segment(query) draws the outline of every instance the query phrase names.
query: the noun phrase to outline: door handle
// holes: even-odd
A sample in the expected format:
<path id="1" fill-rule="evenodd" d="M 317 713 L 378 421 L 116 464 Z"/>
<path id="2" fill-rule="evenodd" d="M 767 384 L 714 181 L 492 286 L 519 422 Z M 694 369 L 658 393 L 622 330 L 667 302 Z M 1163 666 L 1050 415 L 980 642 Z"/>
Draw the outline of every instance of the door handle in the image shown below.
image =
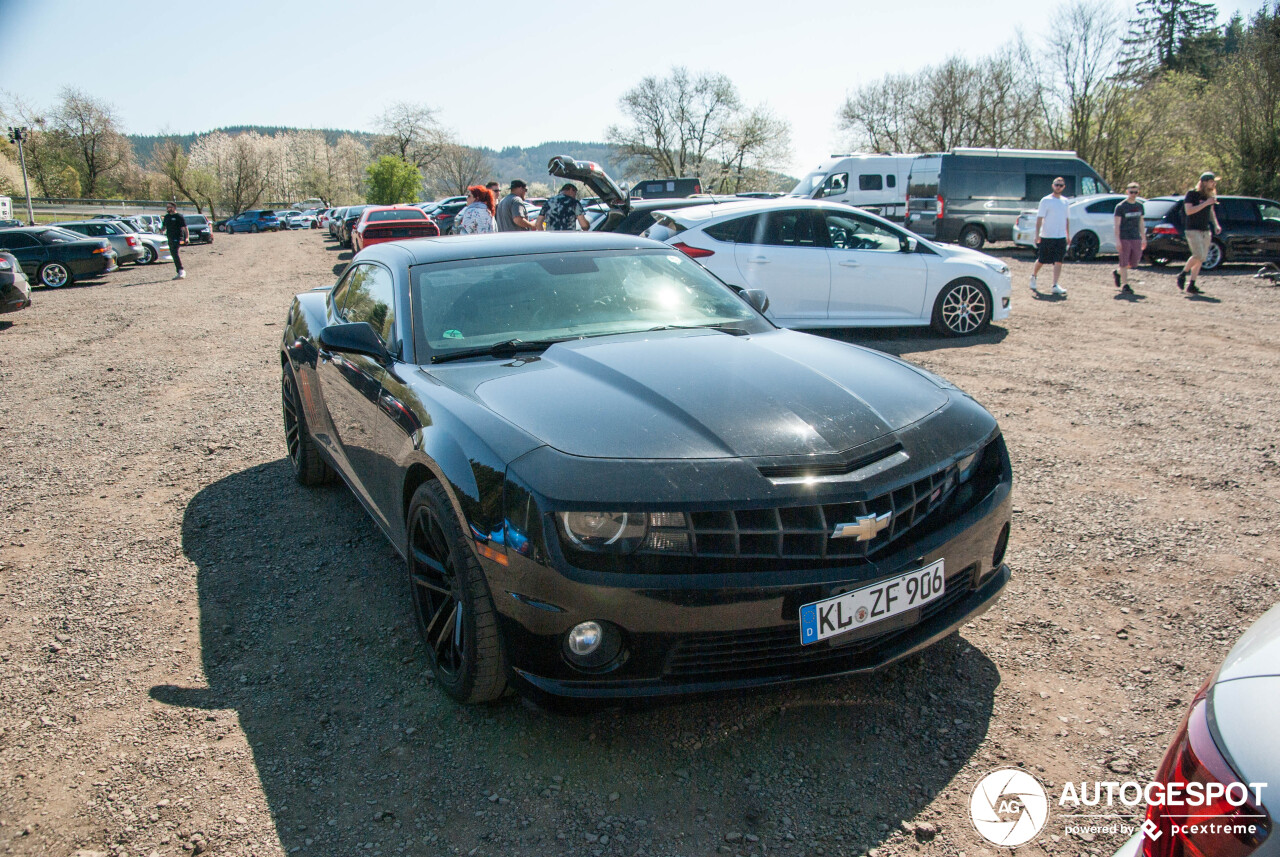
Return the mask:
<path id="1" fill-rule="evenodd" d="M 860 262 L 853 260 L 845 260 L 838 263 L 840 266 L 847 267 L 858 267 L 860 264 Z"/>
<path id="2" fill-rule="evenodd" d="M 765 257 L 754 257 L 747 260 L 751 263 L 758 264 L 768 264 L 771 260 Z"/>

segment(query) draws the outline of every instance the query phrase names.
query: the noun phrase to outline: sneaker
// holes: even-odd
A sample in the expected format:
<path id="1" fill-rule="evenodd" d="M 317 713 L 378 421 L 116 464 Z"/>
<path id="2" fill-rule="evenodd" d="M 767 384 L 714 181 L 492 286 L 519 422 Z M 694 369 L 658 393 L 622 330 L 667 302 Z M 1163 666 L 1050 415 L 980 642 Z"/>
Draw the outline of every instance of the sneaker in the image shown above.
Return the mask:
<path id="1" fill-rule="evenodd" d="M 1032 292 L 1038 294 L 1038 291 L 1036 277 L 1032 275 L 1029 282 L 1029 287 Z"/>
<path id="2" fill-rule="evenodd" d="M 1067 291 L 1059 285 L 1055 283 L 1052 289 L 1052 295 L 1059 296 L 1063 297 L 1067 296 Z"/>
<path id="3" fill-rule="evenodd" d="M 1186 291 L 1188 294 L 1195 295 L 1200 295 L 1204 292 L 1198 288 L 1194 282 L 1192 282 L 1187 286 Z"/>
<path id="4" fill-rule="evenodd" d="M 1122 286 L 1121 293 L 1124 294 L 1134 294 L 1134 290 L 1127 284 Z"/>
<path id="5" fill-rule="evenodd" d="M 183 274 L 184 273 L 180 272 L 176 274 L 175 274 L 172 279 L 174 280 L 178 280 L 183 278 Z"/>
<path id="6" fill-rule="evenodd" d="M 1178 274 L 1176 281 L 1179 290 L 1184 290 L 1186 286 L 1187 272 L 1184 270 Z"/>
<path id="7" fill-rule="evenodd" d="M 1123 288 L 1119 271 L 1117 270 L 1113 270 L 1113 277 L 1115 284 L 1116 288 Z"/>
<path id="8" fill-rule="evenodd" d="M 187 276 L 186 275 L 184 268 L 183 270 L 179 270 L 177 277 L 179 279 L 183 279 Z"/>

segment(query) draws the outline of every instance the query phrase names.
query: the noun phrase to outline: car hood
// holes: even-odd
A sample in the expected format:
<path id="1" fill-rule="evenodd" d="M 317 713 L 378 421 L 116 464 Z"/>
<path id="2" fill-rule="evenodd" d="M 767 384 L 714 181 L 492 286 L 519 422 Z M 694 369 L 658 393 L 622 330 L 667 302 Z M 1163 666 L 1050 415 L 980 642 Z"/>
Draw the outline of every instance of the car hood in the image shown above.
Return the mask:
<path id="1" fill-rule="evenodd" d="M 577 160 L 565 155 L 553 156 L 548 163 L 548 173 L 553 176 L 583 182 L 608 206 L 626 211 L 629 207 L 629 198 L 598 164 L 588 161 Z"/>
<path id="2" fill-rule="evenodd" d="M 972 263 L 1001 266 L 1005 264 L 1002 260 L 985 253 L 956 245 L 950 245 L 928 242 L 930 247 L 939 253 L 944 258 Z"/>
<path id="3" fill-rule="evenodd" d="M 637 459 L 687 459 L 813 455 L 842 452 L 897 431 L 944 407 L 949 394 L 912 368 L 866 349 L 788 330 L 738 337 L 717 330 L 644 332 L 556 344 L 540 355 L 505 361 L 443 364 L 424 371 L 557 450 L 576 456 Z"/>

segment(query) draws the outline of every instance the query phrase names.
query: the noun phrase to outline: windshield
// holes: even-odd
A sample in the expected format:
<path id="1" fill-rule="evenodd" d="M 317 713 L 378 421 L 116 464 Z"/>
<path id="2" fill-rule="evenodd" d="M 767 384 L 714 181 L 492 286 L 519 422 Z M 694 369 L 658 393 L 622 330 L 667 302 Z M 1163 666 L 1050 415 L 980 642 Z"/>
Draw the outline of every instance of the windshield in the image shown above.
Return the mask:
<path id="1" fill-rule="evenodd" d="M 186 215 L 184 219 L 187 224 L 202 226 L 207 225 L 207 221 L 205 217 L 201 215 Z"/>
<path id="2" fill-rule="evenodd" d="M 405 209 L 371 212 L 368 217 L 368 222 L 383 221 L 420 220 L 426 220 L 426 214 L 420 210 L 415 208 Z"/>
<path id="3" fill-rule="evenodd" d="M 798 183 L 792 190 L 790 195 L 811 198 L 816 190 L 821 187 L 827 176 L 826 172 L 820 171 L 809 174 Z"/>
<path id="4" fill-rule="evenodd" d="M 413 275 L 414 305 L 420 321 L 416 326 L 435 355 L 493 345 L 516 339 L 526 342 L 639 332 L 666 327 L 726 326 L 751 332 L 771 330 L 772 326 L 723 284 L 683 254 L 663 250 L 641 251 L 627 250 L 538 254 L 446 262 L 416 267 Z"/>

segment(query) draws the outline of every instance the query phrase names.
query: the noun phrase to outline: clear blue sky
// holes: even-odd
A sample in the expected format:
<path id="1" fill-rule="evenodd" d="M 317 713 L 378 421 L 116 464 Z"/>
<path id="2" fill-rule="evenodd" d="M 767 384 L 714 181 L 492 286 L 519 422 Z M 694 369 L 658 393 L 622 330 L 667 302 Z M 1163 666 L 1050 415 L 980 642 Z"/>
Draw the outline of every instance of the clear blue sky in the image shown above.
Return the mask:
<path id="1" fill-rule="evenodd" d="M 563 139 L 603 140 L 606 126 L 620 120 L 617 98 L 647 74 L 665 75 L 674 65 L 726 73 L 748 103 L 765 103 L 791 124 L 795 175 L 842 147 L 835 114 L 849 91 L 888 72 L 910 71 L 957 53 L 976 58 L 1013 38 L 1020 29 L 1033 44 L 1046 32 L 1057 4 L 1018 0 L 819 3 L 808 0 L 704 0 L 654 9 L 641 3 L 436 2 L 432 0 L 269 2 L 90 3 L 86 0 L 0 0 L 0 90 L 39 106 L 53 104 L 61 87 L 74 86 L 113 105 L 128 133 L 195 132 L 242 124 L 371 129 L 373 118 L 389 103 L 402 100 L 430 104 L 463 142 L 497 148 Z M 1237 9 L 1250 16 L 1261 0 L 1224 0 L 1217 4 L 1223 21 Z M 1132 5 L 1115 0 L 1115 7 L 1127 16 Z"/>

